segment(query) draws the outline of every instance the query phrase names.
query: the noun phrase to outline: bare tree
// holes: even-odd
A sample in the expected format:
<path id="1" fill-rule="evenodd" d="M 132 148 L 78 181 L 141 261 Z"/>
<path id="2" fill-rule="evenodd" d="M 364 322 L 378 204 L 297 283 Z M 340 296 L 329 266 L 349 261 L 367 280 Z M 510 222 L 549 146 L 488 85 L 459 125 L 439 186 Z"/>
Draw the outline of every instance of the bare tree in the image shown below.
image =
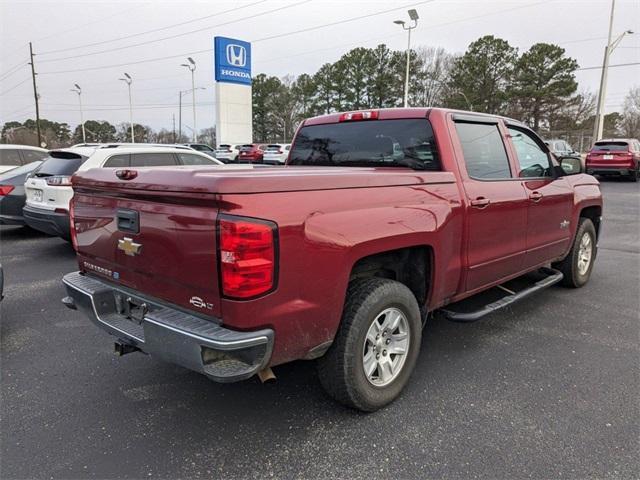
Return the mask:
<path id="1" fill-rule="evenodd" d="M 416 49 L 416 56 L 421 69 L 418 75 L 418 80 L 417 85 L 412 86 L 412 104 L 420 106 L 442 106 L 445 86 L 455 57 L 441 47 L 421 46 Z"/>
<path id="2" fill-rule="evenodd" d="M 635 86 L 630 89 L 624 100 L 622 118 L 620 124 L 620 128 L 624 136 L 628 138 L 640 138 L 640 86 Z"/>

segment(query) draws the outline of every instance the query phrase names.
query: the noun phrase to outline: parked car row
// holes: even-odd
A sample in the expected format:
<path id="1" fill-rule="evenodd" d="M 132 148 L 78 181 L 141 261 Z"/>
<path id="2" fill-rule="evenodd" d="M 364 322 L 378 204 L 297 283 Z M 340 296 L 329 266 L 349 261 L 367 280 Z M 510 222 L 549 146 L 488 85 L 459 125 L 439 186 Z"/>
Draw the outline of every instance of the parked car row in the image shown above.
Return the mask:
<path id="1" fill-rule="evenodd" d="M 228 144 L 221 144 L 215 152 L 215 158 L 226 163 L 261 163 L 277 165 L 284 165 L 290 149 L 290 144 L 285 144 L 276 143 L 272 144 L 240 144 L 236 145 Z"/>
<path id="2" fill-rule="evenodd" d="M 71 176 L 77 172 L 95 168 L 123 168 L 142 167 L 193 166 L 214 166 L 223 164 L 211 156 L 196 150 L 189 146 L 174 145 L 130 144 L 81 144 L 70 148 L 45 151 L 40 160 L 16 167 L 0 175 L 0 224 L 25 225 L 42 232 L 70 240 L 69 204 L 72 197 Z M 10 151 L 8 147 L 2 151 Z"/>

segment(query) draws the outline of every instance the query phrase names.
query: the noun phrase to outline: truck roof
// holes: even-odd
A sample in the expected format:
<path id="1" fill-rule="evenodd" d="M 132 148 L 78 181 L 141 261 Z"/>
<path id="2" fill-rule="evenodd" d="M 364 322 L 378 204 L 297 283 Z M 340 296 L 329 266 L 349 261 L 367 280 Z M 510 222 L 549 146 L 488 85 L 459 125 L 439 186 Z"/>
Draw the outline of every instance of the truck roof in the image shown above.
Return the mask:
<path id="1" fill-rule="evenodd" d="M 303 125 L 310 125 L 336 123 L 340 122 L 340 117 L 346 113 L 366 112 L 370 112 L 374 111 L 378 112 L 378 119 L 393 119 L 422 118 L 427 117 L 432 112 L 451 113 L 455 115 L 466 116 L 474 116 L 495 119 L 502 119 L 511 124 L 526 126 L 522 122 L 508 117 L 478 112 L 442 108 L 426 107 L 398 107 L 396 108 L 376 108 L 332 113 L 309 118 L 304 121 Z"/>

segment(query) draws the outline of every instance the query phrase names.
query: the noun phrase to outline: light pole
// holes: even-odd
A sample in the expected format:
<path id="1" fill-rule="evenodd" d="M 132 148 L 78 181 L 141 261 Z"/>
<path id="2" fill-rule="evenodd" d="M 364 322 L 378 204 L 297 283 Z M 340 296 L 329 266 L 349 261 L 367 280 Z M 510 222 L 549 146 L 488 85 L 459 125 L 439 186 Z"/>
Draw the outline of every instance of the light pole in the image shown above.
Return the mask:
<path id="1" fill-rule="evenodd" d="M 197 88 L 179 91 L 179 120 L 178 137 L 181 142 L 182 134 L 182 96 L 187 93 L 192 91 L 199 90 L 205 90 L 205 87 L 197 87 Z M 195 119 L 195 114 L 194 116 L 194 121 Z"/>
<path id="2" fill-rule="evenodd" d="M 75 87 L 76 88 L 69 90 L 78 94 L 80 111 L 81 125 L 83 143 L 86 143 L 86 138 L 85 127 L 83 117 L 83 110 L 81 96 L 81 88 L 78 84 L 74 84 Z"/>
<path id="3" fill-rule="evenodd" d="M 600 84 L 593 136 L 593 142 L 597 141 L 602 138 L 604 125 L 605 109 L 605 103 L 609 62 L 611 54 L 627 34 L 633 34 L 633 31 L 629 30 L 625 31 L 612 41 L 612 31 L 614 16 L 615 4 L 615 0 L 612 0 L 609 27 L 607 44 L 605 48 Z"/>
<path id="4" fill-rule="evenodd" d="M 395 20 L 394 23 L 402 26 L 404 30 L 408 31 L 408 39 L 406 55 L 406 69 L 404 91 L 404 108 L 408 107 L 409 82 L 410 60 L 411 30 L 417 27 L 418 19 L 419 17 L 417 12 L 414 8 L 407 11 L 412 22 L 410 26 L 407 26 L 405 21 L 401 20 Z"/>
<path id="5" fill-rule="evenodd" d="M 131 143 L 135 143 L 134 134 L 134 127 L 132 117 L 132 106 L 131 87 L 132 79 L 129 74 L 125 72 L 124 75 L 125 78 L 120 78 L 120 80 L 125 82 L 128 86 L 129 103 L 130 123 L 131 139 Z"/>
<path id="6" fill-rule="evenodd" d="M 189 56 L 187 59 L 189 63 L 181 64 L 181 66 L 187 67 L 191 71 L 192 83 L 192 96 L 193 118 L 193 142 L 196 143 L 197 141 L 196 112 L 195 101 L 195 89 L 196 91 L 195 85 L 194 74 L 196 67 L 195 61 Z"/>

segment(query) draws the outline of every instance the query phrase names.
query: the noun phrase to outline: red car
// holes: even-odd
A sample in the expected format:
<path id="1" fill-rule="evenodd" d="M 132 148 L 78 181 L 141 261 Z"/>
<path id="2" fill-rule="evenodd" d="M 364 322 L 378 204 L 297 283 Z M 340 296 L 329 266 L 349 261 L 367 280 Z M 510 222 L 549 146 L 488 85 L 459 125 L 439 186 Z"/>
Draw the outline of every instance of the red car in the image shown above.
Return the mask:
<path id="1" fill-rule="evenodd" d="M 263 162 L 264 151 L 268 145 L 265 144 L 248 144 L 241 146 L 240 151 L 238 157 L 238 162 L 261 163 Z"/>
<path id="2" fill-rule="evenodd" d="M 523 124 L 501 117 L 442 109 L 414 108 L 337 113 L 305 120 L 297 130 L 285 168 L 258 171 L 231 167 L 94 169 L 75 174 L 71 218 L 80 271 L 65 275 L 66 305 L 83 311 L 94 323 L 115 337 L 119 354 L 139 350 L 199 372 L 216 381 L 228 382 L 272 374 L 270 367 L 299 359 L 317 359 L 320 381 L 331 396 L 348 406 L 367 411 L 377 410 L 397 397 L 409 380 L 420 352 L 422 329 L 433 311 L 457 321 L 472 321 L 559 282 L 570 287 L 581 287 L 589 280 L 595 260 L 602 213 L 602 198 L 597 179 L 582 173 L 579 159 L 553 156 L 541 139 Z"/>
<path id="3" fill-rule="evenodd" d="M 637 182 L 640 177 L 640 142 L 636 139 L 604 139 L 595 143 L 593 147 L 586 157 L 586 169 L 588 174 L 600 175 L 604 176 L 608 175 L 623 176 L 629 178 L 632 182 Z"/>

